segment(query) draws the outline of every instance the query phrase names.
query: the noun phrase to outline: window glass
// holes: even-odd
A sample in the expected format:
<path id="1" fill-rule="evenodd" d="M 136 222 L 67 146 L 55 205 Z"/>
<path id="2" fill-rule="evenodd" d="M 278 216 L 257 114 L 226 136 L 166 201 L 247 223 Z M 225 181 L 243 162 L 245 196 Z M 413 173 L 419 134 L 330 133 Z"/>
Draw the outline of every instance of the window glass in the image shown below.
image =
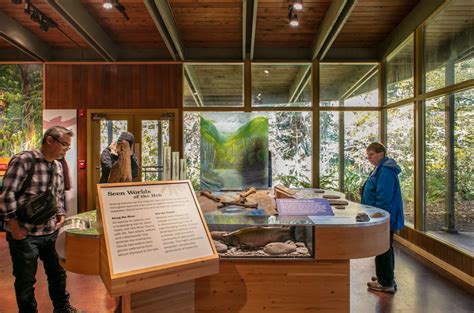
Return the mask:
<path id="1" fill-rule="evenodd" d="M 405 222 L 413 226 L 414 222 L 414 135 L 414 117 L 413 104 L 387 110 L 387 155 L 398 163 L 402 170 L 399 176 L 402 192 L 404 206 Z"/>
<path id="2" fill-rule="evenodd" d="M 339 116 L 343 116 L 343 113 L 335 112 L 320 112 L 320 187 L 324 189 L 331 189 L 335 190 L 339 188 Z"/>
<path id="3" fill-rule="evenodd" d="M 386 101 L 388 104 L 397 102 L 414 96 L 414 41 L 412 35 L 402 46 L 397 49 L 395 53 L 387 58 L 386 67 Z"/>
<path id="4" fill-rule="evenodd" d="M 188 63 L 184 65 L 184 98 L 183 102 L 185 107 L 243 107 L 243 64 L 196 64 Z"/>
<path id="5" fill-rule="evenodd" d="M 257 107 L 269 106 L 272 107 L 310 107 L 312 102 L 311 64 L 252 64 L 252 106 Z"/>
<path id="6" fill-rule="evenodd" d="M 468 8 L 464 0 L 452 0 L 442 11 L 433 18 L 425 28 L 425 81 L 426 91 L 430 91 L 468 80 L 474 79 L 474 53 L 472 49 L 474 45 L 474 28 L 472 6 Z"/>
<path id="7" fill-rule="evenodd" d="M 269 120 L 269 149 L 271 158 L 272 174 L 272 186 L 281 183 L 289 187 L 311 187 L 312 182 L 311 178 L 312 146 L 312 112 L 273 112 L 268 114 Z"/>
<path id="8" fill-rule="evenodd" d="M 222 188 L 225 189 L 225 183 L 222 178 L 222 163 L 218 160 L 219 154 L 217 146 L 216 135 L 203 140 L 211 131 L 215 134 L 219 133 L 224 137 L 229 138 L 230 130 L 224 130 L 216 121 L 225 120 L 228 126 L 233 123 L 240 124 L 245 128 L 248 123 L 254 123 L 247 129 L 248 133 L 241 140 L 250 142 L 253 138 L 262 139 L 261 141 L 252 141 L 258 146 L 257 142 L 264 142 L 262 127 L 255 127 L 255 117 L 264 117 L 267 121 L 267 158 L 265 163 L 267 179 L 266 187 L 280 183 L 293 187 L 310 187 L 311 183 L 312 117 L 311 112 L 259 112 L 247 113 L 227 112 L 208 114 L 210 113 L 184 112 L 184 136 L 185 152 L 188 168 L 187 174 L 196 189 L 202 188 L 213 181 L 218 181 L 223 184 Z M 244 149 L 239 149 L 232 153 L 235 159 L 226 158 L 226 162 L 235 161 L 239 164 L 254 157 L 248 153 L 240 153 Z M 238 180 L 242 187 L 248 186 L 263 187 L 254 185 L 259 182 L 246 180 L 235 173 L 230 173 L 226 179 Z M 210 167 L 216 175 L 211 178 L 212 174 L 203 177 L 203 172 L 209 172 Z M 203 157 L 207 158 L 207 162 L 202 162 Z M 227 139 L 222 138 L 221 144 Z M 239 140 L 236 136 L 234 140 Z M 254 172 L 252 176 L 256 177 Z"/>
<path id="9" fill-rule="evenodd" d="M 320 106 L 366 106 L 371 107 L 378 106 L 378 83 L 379 77 L 377 64 L 350 64 L 328 63 L 320 63 Z"/>
<path id="10" fill-rule="evenodd" d="M 474 232 L 474 134 L 474 88 L 466 91 L 454 94 L 455 112 L 454 132 L 455 144 L 454 148 L 455 164 L 455 215 L 456 229 L 461 232 Z M 474 246 L 471 245 L 471 250 L 474 254 Z"/>
<path id="11" fill-rule="evenodd" d="M 359 190 L 372 169 L 372 165 L 368 161 L 366 155 L 366 147 L 372 142 L 379 140 L 379 125 L 378 112 L 344 112 L 344 191 L 348 199 L 358 201 L 360 201 L 360 197 Z"/>
<path id="12" fill-rule="evenodd" d="M 426 117 L 425 121 L 426 125 L 426 139 L 425 143 L 426 149 L 425 153 L 426 181 L 426 199 L 425 224 L 427 230 L 440 230 L 444 227 L 445 223 L 447 182 L 446 160 L 447 151 L 446 146 L 446 97 L 443 96 L 426 101 L 425 113 Z"/>

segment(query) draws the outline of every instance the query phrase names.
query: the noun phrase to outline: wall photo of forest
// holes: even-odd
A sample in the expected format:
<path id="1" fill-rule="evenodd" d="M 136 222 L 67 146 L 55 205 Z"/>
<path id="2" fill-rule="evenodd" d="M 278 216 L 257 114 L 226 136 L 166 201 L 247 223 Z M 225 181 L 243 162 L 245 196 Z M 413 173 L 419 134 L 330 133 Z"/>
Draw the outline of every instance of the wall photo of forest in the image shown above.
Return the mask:
<path id="1" fill-rule="evenodd" d="M 22 151 L 39 147 L 42 136 L 42 93 L 43 89 L 42 74 L 42 66 L 39 64 L 6 64 L 0 66 L 0 157 L 10 157 Z"/>
<path id="2" fill-rule="evenodd" d="M 200 147 L 201 175 L 200 179 L 201 189 L 220 190 L 239 190 L 251 186 L 258 188 L 268 187 L 268 118 L 265 114 L 245 113 L 205 113 L 200 116 Z"/>

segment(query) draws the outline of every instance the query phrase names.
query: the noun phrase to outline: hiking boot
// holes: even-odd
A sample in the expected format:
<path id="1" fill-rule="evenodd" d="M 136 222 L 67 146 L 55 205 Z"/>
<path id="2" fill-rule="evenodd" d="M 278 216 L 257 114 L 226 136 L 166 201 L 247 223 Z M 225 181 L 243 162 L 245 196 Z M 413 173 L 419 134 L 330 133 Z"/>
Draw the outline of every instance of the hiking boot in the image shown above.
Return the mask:
<path id="1" fill-rule="evenodd" d="M 395 278 L 392 282 L 392 284 L 395 289 L 396 291 L 397 289 L 397 284 L 395 280 Z M 373 281 L 378 281 L 378 278 L 376 276 L 372 276 L 371 279 Z"/>
<path id="2" fill-rule="evenodd" d="M 383 286 L 377 281 L 372 281 L 367 283 L 368 288 L 371 290 L 384 292 L 394 294 L 395 292 L 396 291 L 394 286 L 393 285 L 389 286 Z"/>
<path id="3" fill-rule="evenodd" d="M 53 313 L 85 313 L 85 311 L 80 310 L 74 307 L 68 302 L 62 307 L 60 308 L 55 308 L 53 311 Z"/>

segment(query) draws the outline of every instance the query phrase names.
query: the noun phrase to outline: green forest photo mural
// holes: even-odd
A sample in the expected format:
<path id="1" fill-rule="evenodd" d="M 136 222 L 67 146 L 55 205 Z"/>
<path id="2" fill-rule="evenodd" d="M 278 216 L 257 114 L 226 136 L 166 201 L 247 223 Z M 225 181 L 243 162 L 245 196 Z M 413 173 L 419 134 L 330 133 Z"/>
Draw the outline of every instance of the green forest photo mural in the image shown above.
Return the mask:
<path id="1" fill-rule="evenodd" d="M 245 113 L 202 113 L 200 122 L 201 140 L 201 189 L 219 190 L 242 189 L 251 186 L 259 188 L 268 187 L 268 118 L 265 114 Z"/>
<path id="2" fill-rule="evenodd" d="M 38 149 L 42 135 L 42 66 L 39 64 L 9 64 L 7 65 L 0 65 L 0 157 L 10 157 L 23 150 L 37 148 Z"/>

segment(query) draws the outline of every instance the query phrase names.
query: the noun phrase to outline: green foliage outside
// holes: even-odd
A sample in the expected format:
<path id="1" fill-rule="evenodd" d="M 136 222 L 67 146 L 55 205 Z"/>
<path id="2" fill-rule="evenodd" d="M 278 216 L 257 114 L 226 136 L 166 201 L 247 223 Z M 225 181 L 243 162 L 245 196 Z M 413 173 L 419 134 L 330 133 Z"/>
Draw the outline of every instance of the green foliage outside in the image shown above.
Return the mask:
<path id="1" fill-rule="evenodd" d="M 0 104 L 4 105 L 3 111 L 0 115 L 0 157 L 10 157 L 24 150 L 38 148 L 42 137 L 42 70 L 41 65 L 35 64 L 15 64 L 13 65 L 0 65 Z"/>

